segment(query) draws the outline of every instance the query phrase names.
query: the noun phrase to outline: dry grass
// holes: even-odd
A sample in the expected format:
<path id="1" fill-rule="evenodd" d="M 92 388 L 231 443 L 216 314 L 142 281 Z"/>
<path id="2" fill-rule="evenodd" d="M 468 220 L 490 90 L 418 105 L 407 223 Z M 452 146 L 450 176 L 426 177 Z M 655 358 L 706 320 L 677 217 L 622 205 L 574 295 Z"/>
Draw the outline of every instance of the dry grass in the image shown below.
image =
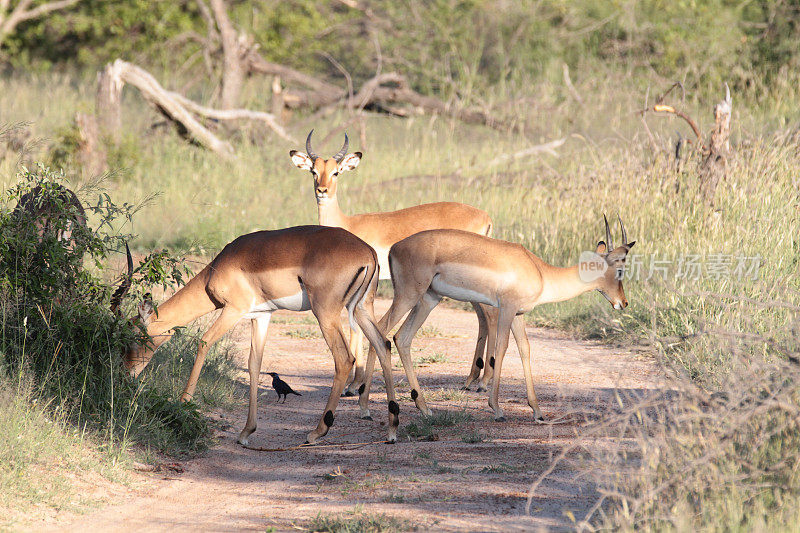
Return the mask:
<path id="1" fill-rule="evenodd" d="M 495 236 L 522 243 L 545 260 L 558 265 L 571 264 L 602 237 L 602 213 L 622 215 L 631 238 L 637 241 L 625 284 L 630 307 L 615 313 L 601 297 L 593 294 L 535 310 L 528 318 L 531 323 L 570 329 L 581 335 L 635 344 L 649 354 L 660 355 L 677 378 L 667 386 L 675 391 L 647 401 L 651 408 L 616 414 L 586 434 L 623 424 L 636 453 L 621 449 L 606 462 L 616 474 L 593 522 L 605 520 L 627 527 L 682 528 L 689 524 L 711 529 L 716 520 L 732 529 L 791 523 L 798 513 L 794 489 L 794 463 L 777 457 L 768 472 L 759 454 L 768 449 L 794 449 L 794 436 L 782 430 L 793 419 L 770 402 L 758 404 L 765 391 L 777 390 L 783 372 L 793 372 L 780 347 L 797 341 L 796 316 L 800 301 L 800 243 L 797 207 L 800 203 L 800 158 L 797 129 L 785 127 L 798 117 L 782 100 L 745 106 L 734 95 L 733 152 L 728 176 L 718 190 L 712 207 L 698 197 L 696 157 L 677 171 L 670 154 L 683 124 L 667 118 L 648 117 L 658 150 L 654 150 L 632 110 L 641 107 L 642 95 L 620 77 L 588 75 L 573 80 L 580 94 L 592 95 L 591 105 L 577 107 L 564 86 L 531 83 L 523 112 L 540 128 L 527 136 L 469 126 L 441 118 L 414 118 L 402 121 L 372 114 L 366 117 L 366 147 L 351 134 L 351 149 L 365 151 L 362 166 L 341 178 L 340 201 L 345 212 L 382 211 L 438 200 L 462 201 L 483 208 L 493 216 Z M 140 235 L 136 247 L 148 250 L 160 244 L 210 255 L 235 236 L 248 231 L 317 222 L 309 175 L 292 167 L 286 152 L 294 147 L 273 139 L 238 143 L 239 158 L 230 164 L 149 126 L 155 115 L 141 112 L 141 101 L 126 97 L 126 124 L 133 140 L 120 158 L 128 168 L 109 185 L 115 198 L 135 202 L 158 190 L 162 195 L 145 208 L 132 230 Z M 90 105 L 93 95 L 85 89 L 72 90 L 66 79 L 28 80 L 0 80 L 0 108 L 9 122 L 39 117 L 33 135 L 52 139 L 56 130 L 69 124 L 72 110 Z M 569 139 L 556 156 L 491 163 L 499 157 L 563 135 Z M 708 130 L 712 102 L 696 102 L 689 97 L 683 106 Z M 291 126 L 299 139 L 313 126 L 322 134 L 348 118 L 336 113 L 320 124 Z M 755 277 L 733 275 L 738 262 L 746 258 L 759 266 Z M 727 392 L 729 400 L 698 407 L 705 390 Z M 686 259 L 697 256 L 702 268 L 698 277 L 680 275 Z M 14 160 L 0 161 L 0 186 L 12 182 Z M 749 391 L 758 411 L 740 406 L 743 391 L 729 390 L 735 385 Z M 715 473 L 704 470 L 713 456 L 724 465 Z M 713 492 L 700 479 L 706 475 L 725 490 Z M 333 143 L 315 148 L 324 154 L 333 149 Z M 688 485 L 676 486 L 684 469 Z M 732 419 L 742 423 L 733 434 Z M 761 444 L 761 432 L 772 440 Z"/>
<path id="2" fill-rule="evenodd" d="M 794 308 L 795 319 L 789 326 L 790 337 L 782 341 L 730 331 L 726 333 L 733 345 L 725 356 L 731 369 L 724 380 L 714 389 L 700 387 L 681 366 L 671 363 L 665 370 L 666 379 L 660 390 L 619 396 L 619 409 L 612 413 L 580 413 L 588 421 L 577 441 L 566 448 L 554 463 L 571 460 L 593 475 L 602 496 L 586 517 L 575 517 L 578 530 L 608 527 L 625 530 L 726 531 L 775 531 L 796 523 L 800 514 L 800 405 L 800 353 L 797 341 L 800 337 L 800 310 Z M 769 345 L 777 357 L 754 358 L 752 352 Z M 598 438 L 615 443 L 610 446 L 582 446 Z M 539 484 L 550 474 L 548 470 L 537 479 L 530 491 L 533 497 Z M 779 301 L 765 304 L 783 306 Z"/>

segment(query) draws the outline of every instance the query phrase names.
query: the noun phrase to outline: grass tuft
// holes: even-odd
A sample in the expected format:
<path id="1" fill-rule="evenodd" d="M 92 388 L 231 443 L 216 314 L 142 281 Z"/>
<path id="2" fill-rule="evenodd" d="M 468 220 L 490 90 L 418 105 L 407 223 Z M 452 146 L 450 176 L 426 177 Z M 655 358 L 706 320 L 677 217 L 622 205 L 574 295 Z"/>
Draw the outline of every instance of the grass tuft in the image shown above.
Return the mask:
<path id="1" fill-rule="evenodd" d="M 416 529 L 412 523 L 408 520 L 381 513 L 369 513 L 358 510 L 348 514 L 326 514 L 320 513 L 307 525 L 307 531 L 325 533 L 387 533 L 412 531 Z"/>

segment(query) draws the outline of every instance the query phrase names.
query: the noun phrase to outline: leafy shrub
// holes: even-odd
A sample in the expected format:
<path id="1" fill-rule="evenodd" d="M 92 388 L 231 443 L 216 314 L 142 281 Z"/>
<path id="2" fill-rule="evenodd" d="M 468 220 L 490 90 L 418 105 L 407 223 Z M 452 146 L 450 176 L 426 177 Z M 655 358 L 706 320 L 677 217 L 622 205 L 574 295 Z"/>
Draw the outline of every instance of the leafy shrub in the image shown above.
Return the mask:
<path id="1" fill-rule="evenodd" d="M 11 202 L 38 187 L 44 202 L 51 202 L 50 222 L 45 228 L 30 212 L 0 212 L 0 367 L 10 376 L 23 376 L 32 381 L 40 397 L 61 407 L 73 423 L 100 431 L 116 442 L 142 442 L 166 451 L 198 451 L 207 444 L 209 431 L 206 421 L 194 403 L 179 403 L 171 382 L 155 378 L 157 373 L 150 372 L 141 381 L 128 378 L 121 364 L 121 354 L 130 343 L 144 340 L 144 334 L 134 323 L 112 313 L 109 305 L 114 287 L 100 278 L 100 271 L 109 255 L 121 250 L 128 236 L 111 233 L 116 219 L 133 217 L 135 209 L 130 205 L 116 206 L 106 194 L 100 194 L 96 203 L 87 206 L 90 217 L 97 220 L 97 227 L 75 223 L 75 208 L 63 200 L 57 174 L 41 166 L 37 171 L 21 170 L 19 183 L 6 192 L 4 202 Z M 147 257 L 135 271 L 132 293 L 141 294 L 157 284 L 169 286 L 182 280 L 182 270 L 178 262 L 162 252 Z M 71 223 L 71 241 L 58 241 L 58 231 L 66 228 Z"/>

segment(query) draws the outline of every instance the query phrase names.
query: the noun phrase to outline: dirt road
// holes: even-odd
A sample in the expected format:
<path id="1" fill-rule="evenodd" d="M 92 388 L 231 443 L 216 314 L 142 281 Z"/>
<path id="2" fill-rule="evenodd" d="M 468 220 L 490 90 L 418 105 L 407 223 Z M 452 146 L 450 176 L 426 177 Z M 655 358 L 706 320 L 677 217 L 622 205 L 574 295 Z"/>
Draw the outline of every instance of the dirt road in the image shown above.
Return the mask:
<path id="1" fill-rule="evenodd" d="M 522 531 L 569 528 L 568 510 L 580 519 L 597 496 L 591 485 L 566 467 L 556 470 L 534 499 L 532 517 L 524 514 L 528 488 L 533 480 L 575 433 L 575 424 L 536 425 L 526 401 L 522 367 L 513 341 L 504 363 L 500 398 L 507 422 L 494 423 L 485 393 L 458 391 L 469 369 L 478 322 L 472 313 L 439 306 L 429 318 L 423 337 L 414 341 L 415 357 L 433 359 L 417 370 L 433 411 L 467 412 L 467 420 L 455 427 L 435 427 L 438 441 L 402 441 L 394 445 L 374 444 L 358 447 L 321 447 L 279 452 L 258 452 L 242 448 L 234 442 L 246 418 L 246 408 L 212 414 L 220 421 L 219 444 L 203 456 L 183 463 L 184 474 L 143 474 L 141 482 L 99 510 L 63 521 L 38 524 L 35 528 L 79 531 L 240 530 L 297 530 L 322 513 L 383 513 L 398 517 L 423 530 Z M 276 405 L 270 377 L 263 374 L 258 429 L 249 442 L 256 447 L 286 447 L 302 443 L 319 418 L 332 381 L 333 363 L 317 327 L 301 314 L 277 315 L 270 329 L 263 371 L 276 371 L 301 394 Z M 637 389 L 650 388 L 656 377 L 654 364 L 631 353 L 586 341 L 576 341 L 559 332 L 530 328 L 536 389 L 545 418 L 555 420 L 583 406 L 597 407 L 613 400 L 613 388 Z M 357 443 L 385 439 L 386 399 L 379 373 L 375 376 L 371 409 L 375 422 L 360 420 L 355 398 L 341 399 L 334 426 L 325 440 L 331 443 Z M 401 430 L 420 416 L 410 397 L 402 369 L 395 365 L 401 411 Z M 243 386 L 247 383 L 245 370 L 249 343 L 249 324 L 243 323 L 234 332 Z M 376 306 L 379 317 L 389 304 L 382 300 Z"/>

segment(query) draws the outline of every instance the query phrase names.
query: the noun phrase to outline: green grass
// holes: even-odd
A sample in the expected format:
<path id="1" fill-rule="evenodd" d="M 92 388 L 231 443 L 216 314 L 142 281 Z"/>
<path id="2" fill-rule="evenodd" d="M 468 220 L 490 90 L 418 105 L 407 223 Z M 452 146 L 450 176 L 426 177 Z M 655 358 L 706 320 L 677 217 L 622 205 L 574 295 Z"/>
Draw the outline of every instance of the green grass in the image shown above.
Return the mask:
<path id="1" fill-rule="evenodd" d="M 99 443 L 91 433 L 81 431 L 70 425 L 64 409 L 38 396 L 31 384 L 24 380 L 12 380 L 4 377 L 0 384 L 0 530 L 20 526 L 35 518 L 45 509 L 55 509 L 79 512 L 100 504 L 100 500 L 81 493 L 76 483 L 96 485 L 99 478 L 109 483 L 126 480 L 125 458 L 117 453 L 100 453 L 95 448 Z"/>
<path id="2" fill-rule="evenodd" d="M 368 513 L 356 508 L 353 512 L 346 514 L 319 513 L 306 527 L 308 532 L 341 533 L 387 533 L 411 531 L 416 529 L 411 521 L 380 513 Z"/>
<path id="3" fill-rule="evenodd" d="M 282 332 L 285 336 L 298 339 L 313 339 L 322 338 L 322 334 L 318 328 L 298 328 Z"/>
<path id="4" fill-rule="evenodd" d="M 461 440 L 465 443 L 470 444 L 475 444 L 484 442 L 487 440 L 487 436 L 483 433 L 474 429 L 473 431 L 466 433 L 461 436 Z"/>
<path id="5" fill-rule="evenodd" d="M 450 401 L 459 402 L 464 401 L 467 397 L 466 391 L 462 390 L 459 388 L 439 388 L 425 393 L 426 400 L 437 401 Z"/>
<path id="6" fill-rule="evenodd" d="M 423 415 L 403 428 L 406 435 L 413 438 L 425 438 L 430 437 L 435 434 L 436 428 L 447 428 L 457 426 L 461 426 L 472 421 L 473 417 L 462 409 L 461 411 L 440 411 L 428 416 Z"/>
<path id="7" fill-rule="evenodd" d="M 432 364 L 439 363 L 443 363 L 447 362 L 449 358 L 447 354 L 442 352 L 434 352 L 419 357 L 415 359 L 415 366 L 426 366 Z"/>
<path id="8" fill-rule="evenodd" d="M 365 151 L 360 168 L 340 177 L 339 200 L 346 213 L 390 210 L 432 201 L 453 200 L 477 206 L 492 214 L 495 236 L 520 243 L 553 265 L 575 264 L 582 250 L 591 250 L 603 236 L 602 214 L 623 216 L 630 237 L 637 241 L 624 284 L 630 307 L 615 312 L 601 296 L 593 294 L 536 309 L 525 318 L 532 324 L 565 328 L 581 336 L 640 346 L 686 375 L 692 384 L 715 390 L 737 372 L 734 354 L 738 349 L 756 361 L 781 359 L 780 346 L 796 339 L 796 309 L 800 304 L 800 244 L 797 221 L 799 161 L 794 126 L 800 113 L 793 104 L 796 88 L 786 87 L 786 93 L 747 106 L 734 94 L 733 150 L 727 178 L 721 182 L 712 208 L 698 198 L 696 165 L 691 162 L 677 173 L 669 155 L 678 131 L 687 136 L 685 124 L 667 117 L 646 117 L 660 151 L 655 153 L 634 110 L 643 107 L 643 86 L 652 85 L 651 98 L 664 81 L 655 77 L 627 81 L 624 73 L 600 69 L 572 78 L 579 94 L 592 96 L 589 104 L 579 107 L 562 83 L 529 83 L 518 110 L 535 126 L 525 135 L 466 125 L 440 117 L 402 120 L 366 114 L 366 148 L 351 134 L 351 150 Z M 123 116 L 133 141 L 121 156 L 125 170 L 106 184 L 117 199 L 134 202 L 158 191 L 160 195 L 140 212 L 131 229 L 140 235 L 133 245 L 142 251 L 165 245 L 211 255 L 242 232 L 317 222 L 310 175 L 291 166 L 287 150 L 302 148 L 269 136 L 252 143 L 244 136 L 236 142 L 238 158 L 230 163 L 180 140 L 169 131 L 148 129 L 156 117 L 136 96 L 126 93 Z M 7 122 L 35 119 L 32 136 L 48 140 L 31 157 L 47 158 L 56 130 L 68 126 L 75 109 L 90 109 L 95 93 L 89 85 L 73 85 L 67 76 L 29 79 L 14 77 L 0 79 L 0 111 Z M 697 280 L 677 275 L 680 259 L 698 254 L 707 267 L 716 254 L 728 254 L 734 268 L 738 256 L 763 260 L 757 279 L 702 274 Z M 556 157 L 549 155 L 491 164 L 493 159 L 563 135 L 569 138 Z M 722 89 L 712 88 L 715 99 L 699 101 L 690 93 L 681 106 L 697 120 L 703 133 L 711 128 L 711 109 Z M 315 124 L 290 123 L 291 133 L 301 140 L 312 126 L 320 136 L 348 118 L 336 113 Z M 15 158 L 0 160 L 0 187 L 14 182 Z M 415 421 L 408 434 L 433 432 L 432 425 Z M 314 148 L 328 154 L 338 147 L 338 140 Z M 250 80 L 247 94 L 257 94 L 258 80 Z M 81 183 L 73 168 L 67 171 L 77 185 Z M 669 266 L 663 276 L 657 269 L 663 261 Z M 698 490 L 697 499 L 714 498 Z"/>

